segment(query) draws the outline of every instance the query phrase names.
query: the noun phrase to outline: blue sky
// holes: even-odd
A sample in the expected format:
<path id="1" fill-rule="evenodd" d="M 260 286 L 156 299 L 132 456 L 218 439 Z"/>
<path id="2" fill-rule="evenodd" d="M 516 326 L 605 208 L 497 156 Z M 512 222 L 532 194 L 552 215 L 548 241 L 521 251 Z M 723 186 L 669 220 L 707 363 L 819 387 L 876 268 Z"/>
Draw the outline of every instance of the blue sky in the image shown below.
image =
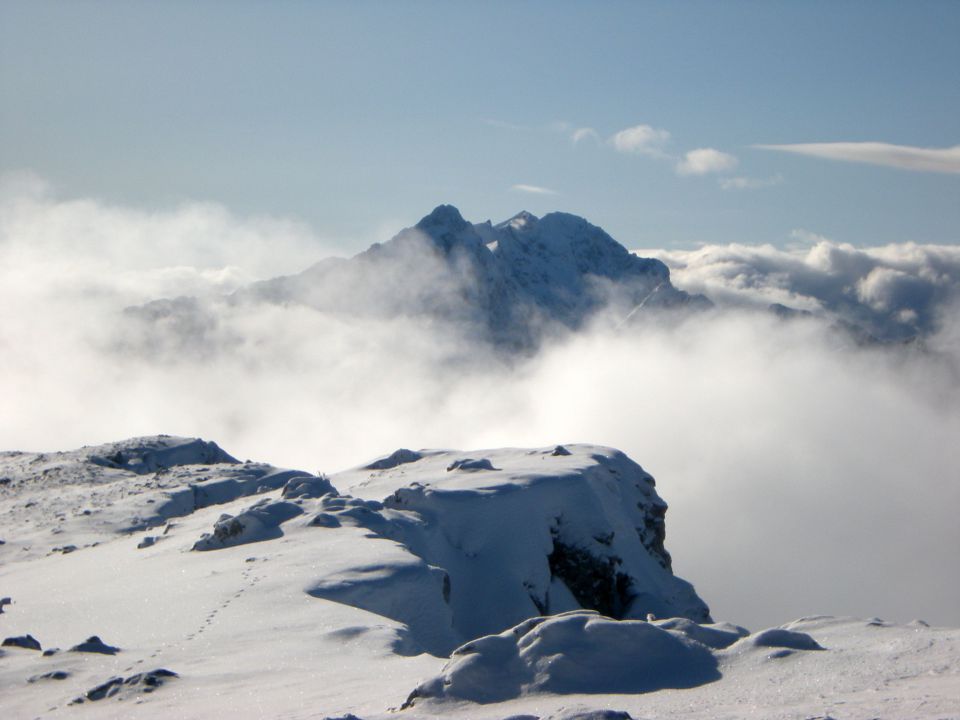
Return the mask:
<path id="1" fill-rule="evenodd" d="M 60 194 L 149 208 L 167 208 L 188 200 L 215 200 L 239 215 L 268 214 L 301 219 L 349 253 L 418 218 L 443 201 L 458 205 L 469 220 L 504 219 L 519 210 L 575 212 L 602 226 L 628 247 L 692 247 L 699 243 L 791 243 L 799 229 L 858 245 L 960 242 L 960 159 L 948 150 L 960 143 L 960 2 L 635 3 L 631 2 L 7 2 L 0 7 L 0 172 L 30 170 L 51 182 Z M 868 143 L 934 149 L 938 171 L 916 168 L 917 151 L 840 143 Z M 819 148 L 760 149 L 756 145 L 830 144 Z"/>

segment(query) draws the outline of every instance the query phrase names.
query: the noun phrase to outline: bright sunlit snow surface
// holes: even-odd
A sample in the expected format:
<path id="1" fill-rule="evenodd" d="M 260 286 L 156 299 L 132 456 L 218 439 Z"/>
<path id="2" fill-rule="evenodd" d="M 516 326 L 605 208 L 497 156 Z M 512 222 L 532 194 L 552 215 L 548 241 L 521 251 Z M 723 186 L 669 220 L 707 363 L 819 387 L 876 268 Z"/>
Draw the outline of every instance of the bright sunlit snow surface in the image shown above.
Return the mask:
<path id="1" fill-rule="evenodd" d="M 730 623 L 715 622 L 691 585 L 673 575 L 664 542 L 666 505 L 643 468 L 616 450 L 587 444 L 464 452 L 402 449 L 330 478 L 236 459 L 213 443 L 159 435 L 73 451 L 0 454 L 0 596 L 3 653 L 0 657 L 0 704 L 6 717 L 323 717 L 602 718 L 644 717 L 865 718 L 957 717 L 960 712 L 960 631 L 909 623 L 812 617 L 753 633 Z"/>

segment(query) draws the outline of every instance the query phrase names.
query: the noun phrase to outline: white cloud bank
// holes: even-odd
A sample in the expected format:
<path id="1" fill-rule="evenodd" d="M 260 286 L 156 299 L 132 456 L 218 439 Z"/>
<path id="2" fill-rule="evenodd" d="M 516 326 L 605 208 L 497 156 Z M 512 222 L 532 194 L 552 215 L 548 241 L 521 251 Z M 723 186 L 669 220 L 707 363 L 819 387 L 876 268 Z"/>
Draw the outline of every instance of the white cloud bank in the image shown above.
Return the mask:
<path id="1" fill-rule="evenodd" d="M 621 447 L 657 477 L 659 491 L 671 504 L 667 539 L 678 573 L 693 581 L 719 617 L 760 627 L 819 612 L 960 624 L 960 578 L 953 570 L 960 537 L 956 468 L 960 466 L 960 329 L 954 312 L 924 352 L 890 348 L 856 348 L 812 320 L 783 323 L 768 313 L 710 312 L 662 325 L 652 318 L 624 332 L 612 322 L 551 343 L 534 358 L 508 366 L 452 327 L 411 318 L 387 320 L 322 314 L 298 307 L 212 300 L 241 280 L 228 269 L 302 244 L 296 225 L 249 222 L 185 208 L 151 215 L 86 201 L 58 201 L 19 194 L 0 202 L 0 449 L 53 450 L 158 432 L 203 436 L 242 456 L 328 472 L 404 447 L 482 448 L 587 441 Z M 954 281 L 951 252 L 905 245 L 865 252 L 830 246 L 789 254 L 767 248 L 704 250 L 675 273 L 681 285 L 699 277 L 704 287 L 785 300 L 820 297 L 849 283 L 862 303 L 901 307 L 905 276 L 940 286 Z M 131 325 L 122 308 L 153 296 L 202 295 L 188 331 L 162 318 L 153 325 Z M 193 347 L 170 353 L 187 336 Z"/>
<path id="2" fill-rule="evenodd" d="M 833 142 L 829 143 L 771 144 L 753 145 L 759 149 L 778 151 L 836 160 L 886 166 L 915 171 L 946 173 L 960 173 L 960 145 L 946 148 L 924 148 L 876 142 Z"/>
<path id="3" fill-rule="evenodd" d="M 839 243 L 799 229 L 793 235 L 804 244 L 790 249 L 780 249 L 772 246 L 710 245 L 692 251 L 640 250 L 638 254 L 658 257 L 670 267 L 674 283 L 687 291 L 704 293 L 720 304 L 742 307 L 764 307 L 774 304 L 819 314 L 854 325 L 882 340 L 897 340 L 933 334 L 952 321 L 947 315 L 960 303 L 960 246 L 943 246 L 908 243 L 868 248 L 856 248 L 848 244 Z"/>

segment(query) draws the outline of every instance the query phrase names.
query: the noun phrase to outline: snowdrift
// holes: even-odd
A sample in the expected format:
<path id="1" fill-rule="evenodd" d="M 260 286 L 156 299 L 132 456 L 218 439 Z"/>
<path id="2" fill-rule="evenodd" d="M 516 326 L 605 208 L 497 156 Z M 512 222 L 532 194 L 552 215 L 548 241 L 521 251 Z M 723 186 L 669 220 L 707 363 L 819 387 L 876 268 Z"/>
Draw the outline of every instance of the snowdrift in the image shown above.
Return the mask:
<path id="1" fill-rule="evenodd" d="M 419 686 L 405 703 L 411 707 L 419 698 L 453 698 L 481 703 L 499 702 L 525 694 L 548 692 L 560 694 L 591 693 L 643 693 L 668 688 L 692 687 L 720 679 L 716 658 L 706 647 L 679 632 L 665 629 L 644 621 L 616 621 L 588 611 L 575 611 L 548 618 L 532 618 L 503 633 L 481 638 L 456 649 L 440 675 Z"/>

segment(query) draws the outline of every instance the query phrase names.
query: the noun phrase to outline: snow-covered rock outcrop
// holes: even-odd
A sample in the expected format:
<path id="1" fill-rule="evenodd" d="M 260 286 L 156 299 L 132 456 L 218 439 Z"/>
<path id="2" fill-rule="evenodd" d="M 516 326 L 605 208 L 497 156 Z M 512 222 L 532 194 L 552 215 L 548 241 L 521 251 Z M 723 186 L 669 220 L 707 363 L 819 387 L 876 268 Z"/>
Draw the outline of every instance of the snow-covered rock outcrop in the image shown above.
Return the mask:
<path id="1" fill-rule="evenodd" d="M 531 617 L 587 608 L 614 618 L 677 617 L 709 622 L 709 610 L 690 585 L 672 574 L 670 556 L 664 547 L 666 503 L 657 495 L 653 478 L 618 450 L 588 445 L 472 451 L 402 450 L 329 478 L 255 463 L 240 463 L 211 442 L 158 435 L 53 455 L 8 453 L 0 457 L 0 470 L 12 479 L 0 489 L 8 514 L 23 520 L 6 540 L 22 548 L 16 558 L 86 549 L 118 535 L 159 529 L 139 538 L 134 547 L 146 552 L 169 540 L 172 527 L 207 508 L 224 507 L 193 540 L 190 550 L 213 551 L 279 539 L 295 531 L 323 547 L 327 533 L 363 532 L 369 539 L 392 543 L 390 553 L 351 553 L 304 584 L 306 594 L 360 608 L 405 625 L 408 647 L 442 656 L 469 639 L 499 632 Z"/>
<path id="2" fill-rule="evenodd" d="M 326 482 L 305 472 L 280 469 L 264 463 L 240 462 L 213 443 L 199 439 L 161 435 L 135 438 L 69 451 L 43 453 L 0 452 L 0 516 L 22 518 L 2 540 L 16 543 L 19 537 L 42 534 L 44 542 L 23 541 L 18 560 L 53 549 L 68 552 L 126 533 L 152 528 L 211 506 L 224 504 L 245 497 L 283 488 L 292 480 Z M 57 538 L 70 536 L 72 543 L 51 543 L 44 538 L 49 534 Z M 150 546 L 158 539 L 152 535 L 143 545 Z"/>
<path id="3" fill-rule="evenodd" d="M 212 550 L 282 537 L 281 524 L 303 513 L 302 508 L 295 503 L 283 501 L 277 501 L 265 498 L 236 516 L 223 514 L 214 525 L 213 532 L 204 534 L 194 545 L 192 549 L 200 551 Z"/>
<path id="4" fill-rule="evenodd" d="M 375 502 L 376 506 L 344 508 L 355 523 L 401 544 L 424 564 L 423 582 L 444 593 L 456 641 L 499 632 L 530 617 L 587 608 L 615 618 L 684 617 L 699 622 L 710 622 L 709 610 L 690 585 L 672 574 L 669 554 L 664 547 L 666 503 L 657 494 L 653 477 L 617 450 L 589 445 L 569 445 L 530 450 L 506 449 L 462 453 L 449 451 L 400 452 L 357 469 L 333 476 L 331 481 L 352 495 Z M 328 584 L 311 592 L 328 598 L 335 589 L 343 597 L 344 589 Z M 364 578 L 352 575 L 347 582 L 357 598 Z M 441 583 L 426 568 L 442 570 Z M 382 572 L 372 574 L 371 582 L 382 583 Z"/>

